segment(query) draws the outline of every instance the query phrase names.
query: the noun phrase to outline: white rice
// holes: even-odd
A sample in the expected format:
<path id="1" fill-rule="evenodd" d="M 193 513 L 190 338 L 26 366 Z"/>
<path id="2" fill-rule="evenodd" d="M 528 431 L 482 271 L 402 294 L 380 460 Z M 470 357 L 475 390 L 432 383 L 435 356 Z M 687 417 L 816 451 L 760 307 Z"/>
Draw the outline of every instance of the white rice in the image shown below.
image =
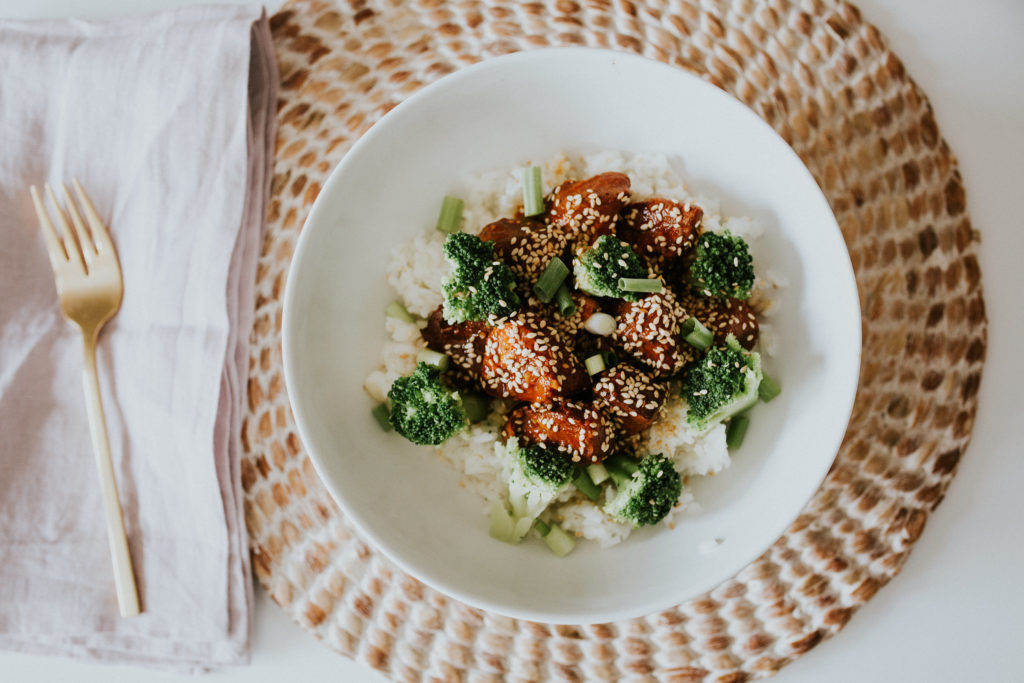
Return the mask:
<path id="1" fill-rule="evenodd" d="M 411 374 L 416 368 L 416 357 L 419 350 L 427 346 L 420 334 L 421 324 L 409 323 L 390 317 L 386 317 L 386 330 L 389 338 L 383 345 L 380 357 L 382 362 L 378 369 L 370 373 L 364 382 L 364 387 L 368 394 L 378 402 L 384 401 L 393 382 L 400 376 Z"/>
<path id="2" fill-rule="evenodd" d="M 752 301 L 759 312 L 762 354 L 770 355 L 773 348 L 771 325 L 761 314 L 770 314 L 771 290 L 786 283 L 783 277 L 759 268 L 756 245 L 763 228 L 749 217 L 721 217 L 715 198 L 691 195 L 664 155 L 602 152 L 571 160 L 562 153 L 540 164 L 545 192 L 569 178 L 584 178 L 608 171 L 621 171 L 630 177 L 633 202 L 656 196 L 683 202 L 694 202 L 704 210 L 703 229 L 717 232 L 726 229 L 748 240 L 754 256 L 756 277 Z M 675 397 L 667 402 L 647 435 L 647 451 L 667 455 L 684 478 L 716 474 L 730 465 L 725 439 L 725 426 L 720 424 L 702 434 L 695 431 L 686 423 L 686 401 Z M 508 403 L 495 399 L 487 422 L 472 425 L 437 448 L 438 455 L 461 474 L 460 484 L 482 497 L 482 512 L 489 510 L 489 502 L 504 497 L 505 477 L 501 460 L 495 453 Z M 410 312 L 425 318 L 442 302 L 441 282 L 449 271 L 442 252 L 445 235 L 433 229 L 420 233 L 395 249 L 385 277 Z M 464 231 L 476 235 L 487 223 L 513 215 L 523 202 L 519 168 L 477 174 L 464 180 Z M 383 401 L 394 379 L 414 371 L 416 353 L 425 345 L 418 331 L 423 326 L 387 318 L 388 341 L 382 347 L 380 368 L 368 375 L 363 387 L 377 401 Z M 608 518 L 600 509 L 601 499 L 594 504 L 570 488 L 548 509 L 565 530 L 595 541 L 603 548 L 613 546 L 629 536 L 631 527 Z M 680 502 L 661 524 L 671 525 L 678 514 L 700 510 L 691 493 L 684 489 Z"/>

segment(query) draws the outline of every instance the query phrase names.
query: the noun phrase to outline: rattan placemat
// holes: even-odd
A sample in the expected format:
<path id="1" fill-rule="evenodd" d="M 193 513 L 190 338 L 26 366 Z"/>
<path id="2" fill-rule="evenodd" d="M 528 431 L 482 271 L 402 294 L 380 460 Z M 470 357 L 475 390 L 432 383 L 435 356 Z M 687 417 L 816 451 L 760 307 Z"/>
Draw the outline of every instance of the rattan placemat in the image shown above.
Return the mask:
<path id="1" fill-rule="evenodd" d="M 242 466 L 246 511 L 256 575 L 278 604 L 327 645 L 399 680 L 588 680 L 743 681 L 769 675 L 844 627 L 854 611 L 899 571 L 929 514 L 942 500 L 972 431 L 987 336 L 976 244 L 955 159 L 938 130 L 929 103 L 878 32 L 849 4 L 820 0 L 649 0 L 545 0 L 534 2 L 499 0 L 353 0 L 339 4 L 296 0 L 271 19 L 282 82 L 273 194 L 260 264 Z M 848 433 L 826 481 L 796 522 L 760 559 L 706 595 L 655 615 L 613 624 L 550 626 L 504 618 L 447 599 L 398 570 L 353 532 L 321 485 L 297 436 L 283 382 L 280 347 L 281 297 L 290 258 L 304 218 L 329 172 L 358 136 L 409 93 L 463 65 L 510 51 L 555 45 L 589 45 L 640 53 L 692 71 L 738 97 L 771 124 L 799 152 L 831 203 L 851 253 L 863 306 L 864 342 L 861 381 Z"/>

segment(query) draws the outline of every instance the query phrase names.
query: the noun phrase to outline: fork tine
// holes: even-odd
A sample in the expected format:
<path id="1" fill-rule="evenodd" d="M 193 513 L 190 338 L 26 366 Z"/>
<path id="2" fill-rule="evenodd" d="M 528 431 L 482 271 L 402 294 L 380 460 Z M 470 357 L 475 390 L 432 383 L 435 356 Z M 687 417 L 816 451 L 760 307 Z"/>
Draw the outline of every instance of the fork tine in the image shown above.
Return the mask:
<path id="1" fill-rule="evenodd" d="M 48 195 L 55 208 L 57 220 L 61 227 L 65 246 L 70 261 L 76 261 L 85 270 L 85 265 L 81 249 L 77 239 L 72 230 L 52 188 L 48 183 L 45 188 Z"/>
<path id="2" fill-rule="evenodd" d="M 94 206 L 91 200 L 77 179 L 75 177 L 72 182 L 77 194 L 80 199 L 93 236 L 97 251 L 101 251 L 101 248 L 113 251 L 113 245 L 109 232 Z"/>
<path id="3" fill-rule="evenodd" d="M 90 232 L 85 226 L 74 201 L 66 186 L 62 183 L 63 194 L 66 200 L 65 205 L 70 216 L 81 251 L 87 266 L 91 267 L 92 263 L 97 252 L 94 240 Z"/>
<path id="4" fill-rule="evenodd" d="M 65 247 L 49 217 L 37 188 L 33 185 L 30 190 L 34 205 L 52 265 L 55 269 L 66 261 L 68 257 Z"/>

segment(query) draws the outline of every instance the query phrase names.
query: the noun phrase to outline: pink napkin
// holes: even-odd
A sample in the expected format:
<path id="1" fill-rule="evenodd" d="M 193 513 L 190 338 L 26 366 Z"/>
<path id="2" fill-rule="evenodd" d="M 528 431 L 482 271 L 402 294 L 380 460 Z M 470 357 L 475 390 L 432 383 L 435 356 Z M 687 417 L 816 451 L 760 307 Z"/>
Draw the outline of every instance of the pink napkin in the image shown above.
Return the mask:
<path id="1" fill-rule="evenodd" d="M 192 668 L 247 661 L 252 596 L 239 470 L 241 412 L 248 362 L 246 342 L 252 325 L 255 270 L 269 189 L 277 76 L 267 19 L 259 7 L 195 7 L 156 15 L 99 23 L 74 21 L 0 22 L 0 436 L 0 648 Z M 110 228 L 120 256 L 125 286 L 122 309 L 101 334 L 98 361 L 116 475 L 144 613 L 133 619 L 119 618 L 100 496 L 82 395 L 80 334 L 59 311 L 52 275 L 27 188 L 74 178 L 81 180 Z"/>

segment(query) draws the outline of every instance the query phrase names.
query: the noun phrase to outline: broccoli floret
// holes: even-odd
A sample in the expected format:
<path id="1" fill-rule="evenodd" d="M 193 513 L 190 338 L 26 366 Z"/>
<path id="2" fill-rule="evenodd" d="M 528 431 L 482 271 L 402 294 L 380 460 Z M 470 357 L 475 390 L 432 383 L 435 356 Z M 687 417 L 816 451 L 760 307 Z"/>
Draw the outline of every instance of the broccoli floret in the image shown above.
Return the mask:
<path id="1" fill-rule="evenodd" d="M 549 446 L 535 444 L 520 448 L 516 447 L 510 469 L 509 482 L 509 501 L 513 514 L 519 518 L 536 518 L 570 482 L 573 471 L 572 463 L 566 455 Z"/>
<path id="2" fill-rule="evenodd" d="M 688 404 L 687 420 L 693 427 L 703 430 L 746 409 L 758 400 L 758 389 L 762 376 L 760 357 L 758 353 L 745 351 L 738 343 L 733 335 L 729 335 L 724 346 L 712 347 L 704 357 L 689 364 L 683 371 L 682 394 Z"/>
<path id="3" fill-rule="evenodd" d="M 637 464 L 631 478 L 618 487 L 615 495 L 602 508 L 608 515 L 621 522 L 629 523 L 636 527 L 654 524 L 662 520 L 677 503 L 682 492 L 682 484 L 680 476 L 668 458 L 661 454 L 650 454 Z"/>
<path id="4" fill-rule="evenodd" d="M 435 367 L 421 361 L 412 374 L 395 380 L 388 393 L 391 406 L 390 422 L 398 433 L 412 442 L 423 445 L 438 445 L 463 428 L 468 422 L 458 394 L 445 387 L 439 379 L 440 371 Z"/>
<path id="5" fill-rule="evenodd" d="M 747 242 L 741 237 L 733 235 L 727 229 L 721 233 L 706 232 L 699 238 L 693 262 L 690 267 L 689 274 L 691 284 L 706 296 L 729 297 L 740 299 L 747 299 L 754 282 L 753 262 Z"/>
<path id="6" fill-rule="evenodd" d="M 507 265 L 494 259 L 492 241 L 482 241 L 477 236 L 461 232 L 447 236 L 443 249 L 444 255 L 452 268 L 452 273 L 442 282 L 444 297 L 443 315 L 448 322 L 483 321 L 493 321 L 511 316 L 516 312 L 521 300 L 514 290 L 515 277 Z"/>
<path id="7" fill-rule="evenodd" d="M 610 235 L 603 235 L 596 240 L 593 246 L 582 253 L 574 262 L 574 272 L 577 288 L 594 296 L 617 298 L 635 302 L 642 294 L 622 290 L 619 286 L 619 278 L 646 278 L 649 274 L 639 257 L 629 245 Z"/>
<path id="8" fill-rule="evenodd" d="M 508 479 L 508 503 L 511 510 L 512 523 L 507 531 L 507 538 L 500 539 L 517 543 L 530 529 L 534 521 L 570 484 L 574 467 L 567 456 L 552 447 L 538 444 L 520 447 L 517 438 L 511 438 L 503 445 L 496 446 L 503 458 Z"/>

